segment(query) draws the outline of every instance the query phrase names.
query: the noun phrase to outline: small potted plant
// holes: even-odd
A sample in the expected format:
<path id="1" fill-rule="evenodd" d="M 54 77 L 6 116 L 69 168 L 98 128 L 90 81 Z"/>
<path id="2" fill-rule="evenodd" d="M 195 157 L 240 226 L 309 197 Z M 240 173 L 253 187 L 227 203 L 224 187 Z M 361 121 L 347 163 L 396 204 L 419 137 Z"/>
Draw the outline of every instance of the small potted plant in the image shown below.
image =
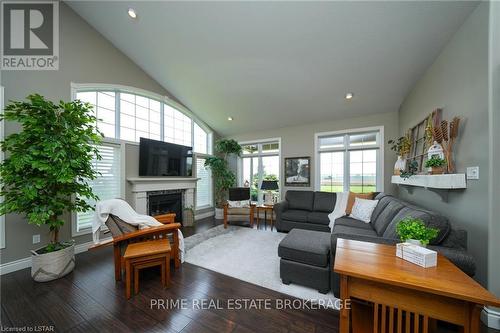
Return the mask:
<path id="1" fill-rule="evenodd" d="M 400 237 L 402 241 L 425 247 L 429 244 L 430 241 L 437 237 L 439 229 L 427 227 L 421 219 L 415 218 L 408 216 L 399 222 L 396 228 L 396 231 Z"/>
<path id="2" fill-rule="evenodd" d="M 97 146 L 101 142 L 102 136 L 96 127 L 96 117 L 92 115 L 91 105 L 78 101 L 54 103 L 37 94 L 27 96 L 27 101 L 18 102 L 14 101 L 5 107 L 4 114 L 0 116 L 0 120 L 19 123 L 23 131 L 7 136 L 1 144 L 1 149 L 7 153 L 6 158 L 0 165 L 0 175 L 3 187 L 0 193 L 4 197 L 4 201 L 0 202 L 0 215 L 11 213 L 23 214 L 30 225 L 47 226 L 51 234 L 51 240 L 46 246 L 32 251 L 32 278 L 40 282 L 54 280 L 71 272 L 75 265 L 73 241 L 60 241 L 59 232 L 66 220 L 64 216 L 71 212 L 82 212 L 94 209 L 85 199 L 98 200 L 87 181 L 96 178 L 99 174 L 93 166 L 93 159 L 101 159 Z"/>
<path id="3" fill-rule="evenodd" d="M 446 160 L 441 158 L 437 156 L 432 156 L 431 158 L 426 161 L 425 166 L 427 168 L 429 168 L 429 173 L 432 174 L 443 174 L 445 169 L 444 167 L 446 164 Z"/>

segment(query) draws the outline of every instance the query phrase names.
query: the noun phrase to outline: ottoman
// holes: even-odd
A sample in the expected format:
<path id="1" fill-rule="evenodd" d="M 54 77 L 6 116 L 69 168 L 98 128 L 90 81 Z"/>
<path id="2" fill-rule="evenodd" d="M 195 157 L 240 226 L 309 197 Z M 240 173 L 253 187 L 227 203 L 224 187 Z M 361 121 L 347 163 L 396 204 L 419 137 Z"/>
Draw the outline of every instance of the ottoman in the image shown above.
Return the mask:
<path id="1" fill-rule="evenodd" d="M 278 249 L 278 254 L 280 258 L 280 277 L 284 284 L 288 284 L 293 283 L 317 289 L 320 293 L 325 294 L 330 290 L 330 273 L 331 269 L 330 260 L 330 242 L 331 234 L 327 232 L 323 232 L 299 229 L 292 229 L 284 239 L 280 243 Z"/>

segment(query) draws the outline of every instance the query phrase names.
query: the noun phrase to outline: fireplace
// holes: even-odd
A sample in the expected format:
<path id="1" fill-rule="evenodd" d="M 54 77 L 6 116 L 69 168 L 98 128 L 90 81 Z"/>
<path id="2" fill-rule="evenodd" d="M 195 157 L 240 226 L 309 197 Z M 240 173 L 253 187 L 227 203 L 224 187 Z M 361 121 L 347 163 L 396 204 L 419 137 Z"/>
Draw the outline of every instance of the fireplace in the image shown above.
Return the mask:
<path id="1" fill-rule="evenodd" d="M 152 216 L 170 213 L 176 213 L 176 222 L 182 223 L 183 191 L 181 190 L 162 190 L 160 191 L 153 191 L 147 192 L 147 203 L 148 215 Z"/>

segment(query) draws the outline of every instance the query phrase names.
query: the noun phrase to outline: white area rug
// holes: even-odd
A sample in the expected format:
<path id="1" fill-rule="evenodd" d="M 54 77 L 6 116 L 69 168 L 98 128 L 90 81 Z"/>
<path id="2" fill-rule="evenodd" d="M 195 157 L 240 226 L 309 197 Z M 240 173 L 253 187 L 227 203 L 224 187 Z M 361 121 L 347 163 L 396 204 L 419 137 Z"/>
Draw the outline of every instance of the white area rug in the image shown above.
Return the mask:
<path id="1" fill-rule="evenodd" d="M 250 283 L 268 288 L 285 294 L 315 302 L 320 299 L 331 302 L 335 299 L 332 293 L 324 295 L 313 289 L 293 284 L 286 285 L 281 282 L 279 271 L 279 258 L 277 253 L 279 243 L 287 234 L 233 226 L 225 230 L 212 230 L 212 238 L 204 239 L 198 244 L 186 251 L 186 262 L 236 278 Z M 215 235 L 216 231 L 224 232 L 221 234 Z"/>

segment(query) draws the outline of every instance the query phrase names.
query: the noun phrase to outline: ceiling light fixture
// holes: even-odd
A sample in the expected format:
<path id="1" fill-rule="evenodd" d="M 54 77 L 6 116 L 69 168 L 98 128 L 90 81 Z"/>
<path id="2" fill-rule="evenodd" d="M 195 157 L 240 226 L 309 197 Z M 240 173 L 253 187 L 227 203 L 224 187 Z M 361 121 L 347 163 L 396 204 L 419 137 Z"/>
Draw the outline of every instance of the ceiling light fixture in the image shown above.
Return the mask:
<path id="1" fill-rule="evenodd" d="M 228 117 L 227 120 L 229 121 L 233 121 L 233 117 Z"/>
<path id="2" fill-rule="evenodd" d="M 131 17 L 132 19 L 136 19 L 137 18 L 137 14 L 135 10 L 133 8 L 129 8 L 127 12 L 130 18 Z"/>
<path id="3" fill-rule="evenodd" d="M 346 93 L 345 98 L 345 99 L 350 100 L 354 97 L 354 94 L 349 92 L 350 93 Z"/>

